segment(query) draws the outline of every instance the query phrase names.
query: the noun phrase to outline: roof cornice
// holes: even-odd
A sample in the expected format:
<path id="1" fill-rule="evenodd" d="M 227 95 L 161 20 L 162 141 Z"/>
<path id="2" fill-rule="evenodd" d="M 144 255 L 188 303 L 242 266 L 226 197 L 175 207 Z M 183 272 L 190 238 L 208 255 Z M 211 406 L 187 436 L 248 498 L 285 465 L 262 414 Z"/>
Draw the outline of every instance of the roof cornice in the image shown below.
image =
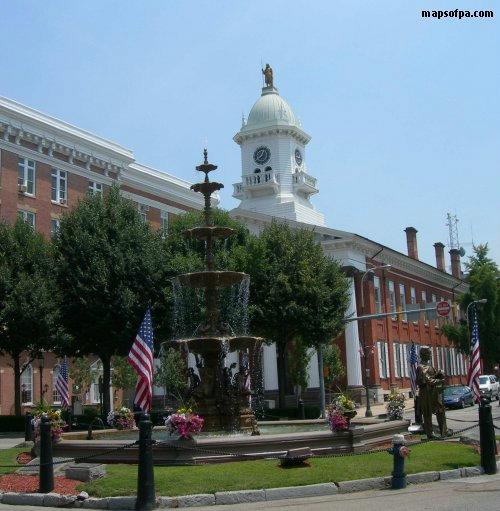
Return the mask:
<path id="1" fill-rule="evenodd" d="M 244 141 L 263 136 L 275 135 L 278 134 L 291 136 L 305 145 L 311 140 L 311 137 L 301 129 L 295 126 L 289 125 L 284 125 L 274 124 L 269 126 L 259 127 L 254 129 L 242 130 L 237 133 L 232 139 L 240 146 Z"/>

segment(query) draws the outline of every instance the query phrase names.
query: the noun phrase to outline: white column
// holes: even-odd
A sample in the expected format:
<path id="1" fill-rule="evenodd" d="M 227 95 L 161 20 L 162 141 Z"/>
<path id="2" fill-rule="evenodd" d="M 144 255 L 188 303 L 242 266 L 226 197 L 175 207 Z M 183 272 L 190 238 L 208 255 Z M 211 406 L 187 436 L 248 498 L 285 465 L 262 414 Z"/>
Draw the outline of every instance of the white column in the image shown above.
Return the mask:
<path id="1" fill-rule="evenodd" d="M 278 380 L 277 361 L 276 346 L 274 342 L 273 344 L 269 345 L 264 345 L 263 350 L 263 362 L 264 384 L 264 390 L 278 390 Z"/>
<path id="2" fill-rule="evenodd" d="M 347 368 L 347 378 L 348 386 L 362 386 L 361 356 L 359 351 L 360 345 L 359 340 L 358 325 L 358 321 L 352 321 L 347 323 L 345 331 L 346 354 Z M 349 292 L 350 293 L 349 304 L 346 317 L 357 316 L 356 297 L 355 292 L 354 277 L 349 278 L 350 283 Z"/>
<path id="3" fill-rule="evenodd" d="M 309 361 L 307 369 L 308 379 L 308 388 L 318 388 L 319 386 L 318 356 L 317 352 L 314 348 L 310 350 L 311 357 Z"/>

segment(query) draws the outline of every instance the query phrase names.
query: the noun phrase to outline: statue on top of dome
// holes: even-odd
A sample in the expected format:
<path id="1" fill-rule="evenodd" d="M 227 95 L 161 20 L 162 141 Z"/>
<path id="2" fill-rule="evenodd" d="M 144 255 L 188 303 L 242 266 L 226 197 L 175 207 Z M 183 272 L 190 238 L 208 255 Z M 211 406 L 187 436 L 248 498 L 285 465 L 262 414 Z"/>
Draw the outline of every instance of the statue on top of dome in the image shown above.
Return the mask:
<path id="1" fill-rule="evenodd" d="M 267 62 L 266 65 L 265 69 L 261 69 L 264 76 L 266 87 L 273 87 L 273 71 L 269 64 Z"/>

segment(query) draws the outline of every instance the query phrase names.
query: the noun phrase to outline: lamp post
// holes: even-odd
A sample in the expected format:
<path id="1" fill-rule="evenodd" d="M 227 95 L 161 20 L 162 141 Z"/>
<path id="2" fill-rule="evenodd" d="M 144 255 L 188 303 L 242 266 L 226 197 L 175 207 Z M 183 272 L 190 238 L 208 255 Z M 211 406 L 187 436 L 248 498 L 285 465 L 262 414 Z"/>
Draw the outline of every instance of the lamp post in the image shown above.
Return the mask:
<path id="1" fill-rule="evenodd" d="M 466 316 L 467 324 L 468 326 L 470 322 L 469 319 L 469 308 L 472 306 L 475 310 L 476 305 L 479 304 L 483 304 L 487 303 L 487 299 L 478 299 L 480 300 L 475 300 L 469 303 L 466 309 Z"/>
<path id="2" fill-rule="evenodd" d="M 373 415 L 370 404 L 369 387 L 369 381 L 370 371 L 368 363 L 369 347 L 367 346 L 365 332 L 365 324 L 363 321 L 362 328 L 362 334 L 363 340 L 362 345 L 364 360 L 364 376 L 366 400 L 366 406 L 365 417 L 372 417 Z M 361 278 L 361 301 L 362 315 L 365 315 L 364 290 L 364 281 L 368 274 L 373 273 L 377 270 L 382 269 L 387 269 L 392 267 L 389 263 L 384 265 L 378 266 L 370 268 L 364 272 Z"/>
<path id="3" fill-rule="evenodd" d="M 39 366 L 39 370 L 40 388 L 40 402 L 43 403 L 43 397 L 44 393 L 43 388 L 43 379 L 44 359 L 44 353 L 40 352 L 37 357 Z"/>

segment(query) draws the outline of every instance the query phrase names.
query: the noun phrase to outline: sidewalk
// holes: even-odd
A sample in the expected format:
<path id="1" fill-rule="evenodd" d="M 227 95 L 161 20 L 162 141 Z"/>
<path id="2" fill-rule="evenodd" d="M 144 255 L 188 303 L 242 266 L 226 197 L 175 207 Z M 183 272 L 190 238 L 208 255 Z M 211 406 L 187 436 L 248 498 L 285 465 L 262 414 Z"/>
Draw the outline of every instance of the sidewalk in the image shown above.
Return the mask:
<path id="1" fill-rule="evenodd" d="M 14 447 L 20 443 L 24 442 L 24 435 L 21 436 L 21 433 L 17 432 L 11 433 L 0 433 L 0 450 Z"/>
<path id="2" fill-rule="evenodd" d="M 386 406 L 386 402 L 378 404 L 372 404 L 370 406 L 374 419 L 379 415 L 387 413 Z M 405 407 L 404 411 L 406 412 L 414 410 L 414 399 L 406 399 L 405 403 Z M 365 417 L 366 406 L 360 406 L 362 407 L 356 408 L 357 414 L 356 418 L 360 418 Z"/>

